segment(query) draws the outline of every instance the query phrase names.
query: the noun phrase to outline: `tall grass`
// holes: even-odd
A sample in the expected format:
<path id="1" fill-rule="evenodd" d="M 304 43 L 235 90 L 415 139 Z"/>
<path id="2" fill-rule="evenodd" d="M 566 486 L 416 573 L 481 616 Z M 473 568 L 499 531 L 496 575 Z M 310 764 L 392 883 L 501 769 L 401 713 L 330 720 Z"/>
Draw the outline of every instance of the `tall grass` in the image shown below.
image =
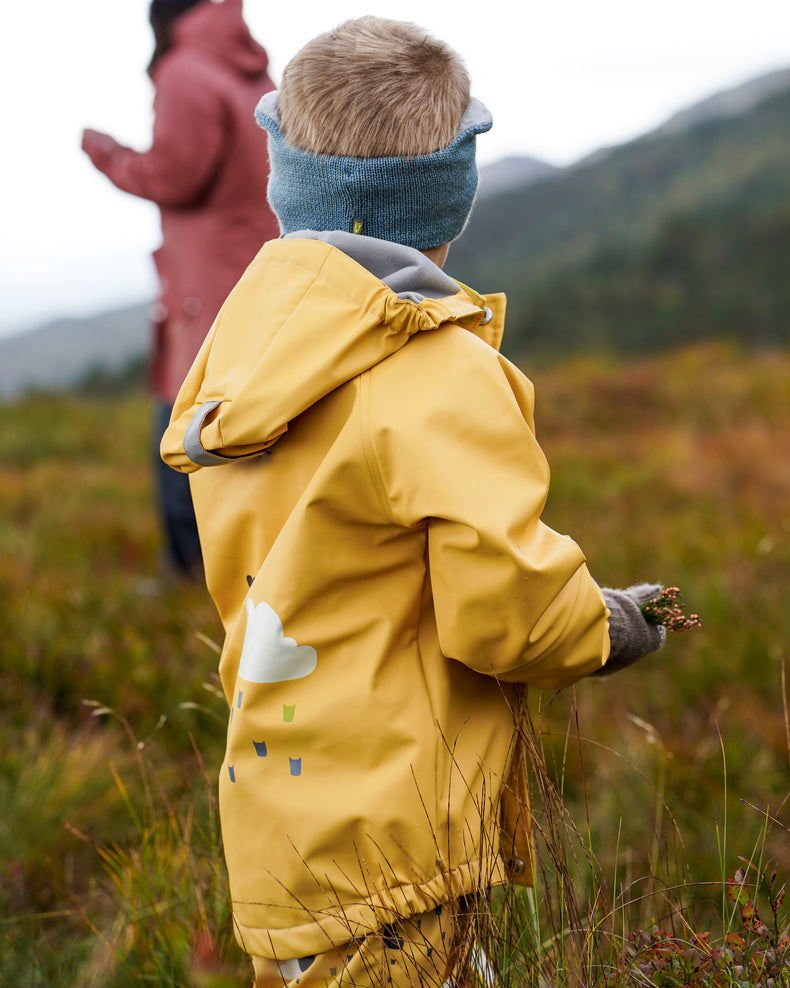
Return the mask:
<path id="1" fill-rule="evenodd" d="M 587 681 L 557 695 L 531 693 L 528 747 L 540 880 L 535 891 L 499 890 L 481 908 L 479 933 L 498 983 L 506 985 L 788 985 L 788 913 L 780 889 L 790 873 L 789 757 L 786 667 L 790 637 L 790 356 L 717 347 L 684 350 L 656 360 L 619 363 L 590 360 L 535 370 L 538 433 L 553 469 L 547 522 L 579 540 L 600 583 L 621 586 L 644 579 L 679 585 L 704 622 L 703 631 L 673 637 L 663 652 L 609 679 Z M 224 708 L 213 677 L 221 628 L 203 588 L 169 584 L 158 571 L 159 535 L 151 504 L 148 443 L 149 409 L 145 396 L 129 393 L 112 397 L 37 396 L 5 406 L 0 448 L 4 466 L 0 534 L 0 984 L 28 986 L 224 985 L 249 983 L 249 969 L 233 942 L 213 790 L 224 741 Z"/>

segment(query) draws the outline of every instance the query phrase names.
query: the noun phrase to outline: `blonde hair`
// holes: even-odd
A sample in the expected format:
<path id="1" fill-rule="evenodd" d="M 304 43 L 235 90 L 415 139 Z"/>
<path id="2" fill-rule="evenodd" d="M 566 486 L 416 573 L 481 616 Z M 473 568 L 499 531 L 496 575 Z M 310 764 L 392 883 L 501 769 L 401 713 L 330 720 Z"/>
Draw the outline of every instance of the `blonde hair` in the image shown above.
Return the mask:
<path id="1" fill-rule="evenodd" d="M 458 53 L 414 24 L 367 16 L 343 22 L 333 31 L 321 34 L 303 47 L 285 68 L 279 92 L 280 127 L 290 146 L 315 153 L 364 158 L 424 155 L 441 149 L 452 141 L 470 98 L 470 80 L 466 69 Z"/>

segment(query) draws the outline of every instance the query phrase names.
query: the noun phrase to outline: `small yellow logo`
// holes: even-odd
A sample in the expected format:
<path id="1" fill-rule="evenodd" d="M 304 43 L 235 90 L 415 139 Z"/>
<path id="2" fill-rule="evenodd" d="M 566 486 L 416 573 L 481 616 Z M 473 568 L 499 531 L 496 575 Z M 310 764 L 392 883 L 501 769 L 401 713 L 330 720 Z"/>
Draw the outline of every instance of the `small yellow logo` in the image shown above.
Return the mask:
<path id="1" fill-rule="evenodd" d="M 354 218 L 352 221 L 352 232 L 355 234 L 361 234 L 364 224 L 364 220 L 360 218 Z"/>

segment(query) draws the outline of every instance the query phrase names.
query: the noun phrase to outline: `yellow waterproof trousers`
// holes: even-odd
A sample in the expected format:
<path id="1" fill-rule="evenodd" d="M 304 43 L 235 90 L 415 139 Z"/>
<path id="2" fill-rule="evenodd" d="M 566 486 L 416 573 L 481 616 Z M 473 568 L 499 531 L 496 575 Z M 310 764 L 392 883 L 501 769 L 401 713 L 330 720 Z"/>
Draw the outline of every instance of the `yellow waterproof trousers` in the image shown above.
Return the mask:
<path id="1" fill-rule="evenodd" d="M 280 962 L 254 956 L 255 988 L 351 988 L 440 988 L 446 984 L 461 987 L 470 982 L 463 972 L 468 968 L 473 935 L 473 911 L 465 909 L 459 912 L 446 907 L 389 925 L 361 939 L 319 955 Z"/>

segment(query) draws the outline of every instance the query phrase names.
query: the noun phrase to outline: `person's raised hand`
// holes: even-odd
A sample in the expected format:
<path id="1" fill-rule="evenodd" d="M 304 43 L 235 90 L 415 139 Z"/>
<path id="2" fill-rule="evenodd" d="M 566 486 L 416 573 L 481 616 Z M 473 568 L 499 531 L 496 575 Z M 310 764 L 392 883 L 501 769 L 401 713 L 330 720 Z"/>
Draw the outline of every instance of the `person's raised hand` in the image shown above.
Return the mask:
<path id="1" fill-rule="evenodd" d="M 110 135 L 94 129 L 86 128 L 82 134 L 81 147 L 91 160 L 94 165 L 101 170 L 105 169 L 109 161 L 120 146 L 116 140 Z"/>

